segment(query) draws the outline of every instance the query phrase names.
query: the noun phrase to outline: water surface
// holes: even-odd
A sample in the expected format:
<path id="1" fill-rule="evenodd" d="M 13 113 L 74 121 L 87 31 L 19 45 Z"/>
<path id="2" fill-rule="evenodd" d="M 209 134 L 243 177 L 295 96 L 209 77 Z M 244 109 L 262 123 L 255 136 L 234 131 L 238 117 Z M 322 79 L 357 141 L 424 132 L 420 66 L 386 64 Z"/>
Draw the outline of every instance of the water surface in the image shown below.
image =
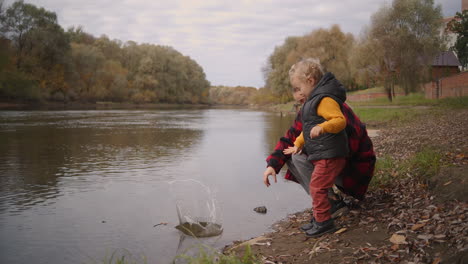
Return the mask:
<path id="1" fill-rule="evenodd" d="M 65 111 L 0 111 L 0 263 L 97 263 L 114 252 L 125 249 L 135 255 L 145 255 L 149 263 L 168 263 L 192 243 L 194 238 L 187 238 L 174 228 L 178 223 L 173 194 L 169 183 L 178 180 L 193 179 L 202 183 L 211 190 L 218 205 L 224 231 L 221 236 L 200 241 L 218 248 L 235 240 L 246 239 L 266 232 L 271 224 L 287 215 L 309 206 L 309 199 L 299 185 L 282 180 L 267 189 L 262 182 L 262 174 L 265 168 L 265 158 L 272 150 L 277 140 L 291 124 L 294 116 L 282 117 L 276 114 L 250 110 L 222 109 L 186 110 Z M 253 208 L 264 204 L 269 209 L 266 215 L 256 214 Z M 197 189 L 186 188 L 185 192 L 196 199 Z"/>

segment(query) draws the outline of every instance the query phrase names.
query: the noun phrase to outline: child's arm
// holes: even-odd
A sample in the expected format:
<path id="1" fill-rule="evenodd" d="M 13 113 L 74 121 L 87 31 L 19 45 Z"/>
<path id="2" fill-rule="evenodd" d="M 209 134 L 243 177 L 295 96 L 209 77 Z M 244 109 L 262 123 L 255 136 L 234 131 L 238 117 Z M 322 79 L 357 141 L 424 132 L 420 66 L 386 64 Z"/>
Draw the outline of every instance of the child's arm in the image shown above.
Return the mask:
<path id="1" fill-rule="evenodd" d="M 322 99 L 317 108 L 317 114 L 328 120 L 318 125 L 311 130 L 311 138 L 314 138 L 324 133 L 338 133 L 346 127 L 346 120 L 341 110 L 339 105 L 336 101 L 329 97 L 326 97 Z"/>
<path id="2" fill-rule="evenodd" d="M 287 155 L 290 154 L 294 154 L 299 153 L 305 143 L 304 137 L 303 136 L 303 132 L 301 132 L 299 136 L 296 139 L 293 147 L 290 147 L 284 150 L 283 153 Z"/>

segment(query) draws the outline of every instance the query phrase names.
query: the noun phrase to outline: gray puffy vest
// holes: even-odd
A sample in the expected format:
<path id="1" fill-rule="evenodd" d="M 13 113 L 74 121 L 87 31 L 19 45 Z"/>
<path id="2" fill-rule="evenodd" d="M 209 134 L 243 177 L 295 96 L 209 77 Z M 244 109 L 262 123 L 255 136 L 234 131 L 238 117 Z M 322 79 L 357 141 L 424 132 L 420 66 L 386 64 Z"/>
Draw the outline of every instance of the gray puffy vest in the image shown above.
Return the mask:
<path id="1" fill-rule="evenodd" d="M 336 101 L 341 108 L 346 99 L 346 93 L 342 84 L 336 79 L 332 73 L 326 73 L 315 87 L 302 109 L 303 133 L 305 141 L 304 149 L 308 156 L 308 160 L 316 160 L 342 157 L 346 157 L 349 151 L 347 135 L 344 129 L 337 134 L 329 133 L 325 133 L 313 139 L 310 138 L 310 132 L 313 127 L 326 121 L 327 120 L 317 114 L 317 108 L 321 100 L 325 97 L 330 97 Z"/>

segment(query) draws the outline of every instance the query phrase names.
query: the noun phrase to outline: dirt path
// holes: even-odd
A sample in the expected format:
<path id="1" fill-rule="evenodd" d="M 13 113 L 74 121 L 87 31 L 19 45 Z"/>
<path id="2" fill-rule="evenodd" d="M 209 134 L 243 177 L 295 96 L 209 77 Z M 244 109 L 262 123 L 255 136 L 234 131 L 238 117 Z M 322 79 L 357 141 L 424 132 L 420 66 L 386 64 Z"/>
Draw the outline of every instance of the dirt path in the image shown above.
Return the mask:
<path id="1" fill-rule="evenodd" d="M 378 158 L 386 156 L 403 163 L 427 147 L 435 149 L 441 156 L 443 166 L 437 174 L 421 176 L 417 171 L 406 171 L 406 175 L 393 178 L 386 186 L 374 187 L 370 190 L 365 201 L 353 204 L 350 213 L 335 221 L 340 231 L 334 234 L 326 235 L 318 239 L 307 239 L 298 227 L 310 219 L 310 211 L 299 212 L 274 225 L 275 231 L 267 234 L 251 242 L 252 251 L 265 263 L 448 263 L 468 263 L 468 201 L 466 175 L 468 164 L 467 150 L 468 109 L 430 113 L 409 125 L 384 129 L 373 139 Z M 245 247 L 238 242 L 225 248 L 225 253 L 230 251 L 242 256 Z M 376 172 L 376 177 L 384 177 Z"/>

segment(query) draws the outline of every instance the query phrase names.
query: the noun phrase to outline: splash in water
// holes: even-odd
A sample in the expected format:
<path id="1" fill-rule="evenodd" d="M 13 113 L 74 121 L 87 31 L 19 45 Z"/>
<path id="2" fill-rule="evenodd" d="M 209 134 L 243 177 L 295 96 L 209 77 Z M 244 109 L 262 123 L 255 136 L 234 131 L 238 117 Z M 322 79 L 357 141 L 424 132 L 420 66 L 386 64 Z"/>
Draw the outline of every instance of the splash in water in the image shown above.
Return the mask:
<path id="1" fill-rule="evenodd" d="M 192 179 L 180 180 L 168 182 L 172 188 L 172 192 L 176 199 L 176 207 L 179 223 L 175 228 L 183 232 L 184 234 L 196 237 L 208 237 L 220 235 L 223 231 L 220 219 L 219 220 L 216 201 L 210 189 L 199 181 Z"/>

